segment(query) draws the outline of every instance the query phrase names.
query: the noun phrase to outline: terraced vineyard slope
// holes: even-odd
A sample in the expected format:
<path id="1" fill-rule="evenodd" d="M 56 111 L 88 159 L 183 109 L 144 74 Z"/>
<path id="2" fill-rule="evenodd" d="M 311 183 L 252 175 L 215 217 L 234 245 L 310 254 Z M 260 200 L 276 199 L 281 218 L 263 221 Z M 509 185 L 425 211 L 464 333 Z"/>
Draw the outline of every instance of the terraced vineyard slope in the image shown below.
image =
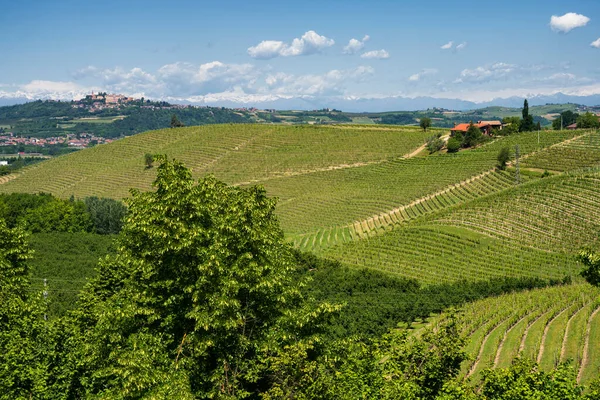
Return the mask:
<path id="1" fill-rule="evenodd" d="M 600 376 L 600 342 L 598 338 L 600 334 L 600 289 L 586 284 L 576 284 L 535 290 L 490 298 L 466 305 L 459 312 L 462 332 L 468 339 L 466 350 L 470 357 L 462 366 L 462 376 L 469 377 L 474 385 L 478 384 L 483 370 L 489 368 L 501 368 L 509 366 L 513 359 L 519 354 L 538 362 L 543 370 L 550 370 L 560 362 L 571 361 L 578 374 L 578 382 L 586 384 Z"/>
<path id="2" fill-rule="evenodd" d="M 216 125 L 162 130 L 148 132 L 47 161 L 26 169 L 14 180 L 0 187 L 1 192 L 48 192 L 61 197 L 83 197 L 93 195 L 118 198 L 126 197 L 130 187 L 148 190 L 155 176 L 154 169 L 144 169 L 144 153 L 164 154 L 182 161 L 198 176 L 211 173 L 230 184 L 257 182 L 272 178 L 362 165 L 379 162 L 406 154 L 423 144 L 427 135 L 417 128 L 339 128 L 304 126 L 245 125 Z"/>

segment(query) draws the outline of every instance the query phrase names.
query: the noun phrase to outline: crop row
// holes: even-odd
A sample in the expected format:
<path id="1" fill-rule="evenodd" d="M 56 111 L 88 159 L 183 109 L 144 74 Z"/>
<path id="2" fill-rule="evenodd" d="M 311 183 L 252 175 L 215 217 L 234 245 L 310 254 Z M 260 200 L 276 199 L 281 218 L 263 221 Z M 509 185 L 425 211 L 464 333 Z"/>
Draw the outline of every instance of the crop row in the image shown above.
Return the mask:
<path id="1" fill-rule="evenodd" d="M 544 152 L 537 153 L 531 157 L 529 157 L 522 163 L 523 167 L 557 171 L 568 171 L 586 167 L 600 165 L 600 133 L 596 132 L 591 132 L 563 145 L 556 146 Z"/>
<path id="2" fill-rule="evenodd" d="M 482 174 L 450 186 L 442 190 L 414 201 L 408 204 L 345 226 L 321 229 L 315 233 L 300 235 L 293 239 L 296 246 L 304 250 L 319 251 L 326 247 L 354 240 L 361 239 L 390 231 L 394 225 L 402 224 L 428 214 L 478 198 L 492 194 L 514 186 L 514 176 L 506 172 L 488 171 Z M 347 230 L 347 235 L 339 235 L 339 229 Z"/>
<path id="3" fill-rule="evenodd" d="M 259 125 L 216 125 L 208 126 L 160 130 L 132 136 L 115 142 L 43 162 L 25 170 L 15 181 L 1 187 L 1 191 L 49 192 L 66 198 L 72 194 L 78 197 L 88 196 L 92 194 L 113 197 L 126 197 L 129 188 L 149 189 L 155 174 L 153 169 L 144 170 L 144 153 L 164 154 L 182 161 L 199 177 L 210 172 L 230 184 L 268 178 L 274 176 L 284 176 L 289 173 L 339 165 L 372 162 L 400 156 L 424 143 L 425 134 L 417 129 L 398 131 L 358 130 L 349 128 L 311 127 L 290 127 Z"/>
<path id="4" fill-rule="evenodd" d="M 600 290 L 585 283 L 565 286 L 541 289 L 490 298 L 466 305 L 461 311 L 460 318 L 463 333 L 468 339 L 466 350 L 470 358 L 462 365 L 462 373 L 477 384 L 484 369 L 507 367 L 516 356 L 520 354 L 538 362 L 543 370 L 548 370 L 567 360 L 572 360 L 572 364 L 578 372 L 579 380 L 583 383 L 589 382 L 595 377 L 600 366 L 600 342 L 593 340 L 600 330 L 600 317 L 593 313 L 600 308 Z"/>
<path id="5" fill-rule="evenodd" d="M 523 185 L 494 196 L 478 200 L 436 216 L 435 223 L 465 227 L 494 237 L 517 241 L 524 244 L 551 251 L 572 251 L 586 245 L 591 245 L 598 240 L 597 233 L 600 229 L 600 172 L 590 172 L 583 175 L 566 175 L 549 178 Z"/>
<path id="6" fill-rule="evenodd" d="M 324 249 L 323 255 L 353 267 L 374 269 L 394 275 L 417 279 L 426 284 L 464 280 L 484 280 L 494 277 L 523 277 L 560 278 L 578 273 L 578 266 L 572 255 L 565 253 L 544 251 L 523 245 L 516 241 L 497 239 L 461 228 L 439 225 L 428 226 L 411 225 L 395 229 L 385 234 L 358 241 L 343 244 Z"/>

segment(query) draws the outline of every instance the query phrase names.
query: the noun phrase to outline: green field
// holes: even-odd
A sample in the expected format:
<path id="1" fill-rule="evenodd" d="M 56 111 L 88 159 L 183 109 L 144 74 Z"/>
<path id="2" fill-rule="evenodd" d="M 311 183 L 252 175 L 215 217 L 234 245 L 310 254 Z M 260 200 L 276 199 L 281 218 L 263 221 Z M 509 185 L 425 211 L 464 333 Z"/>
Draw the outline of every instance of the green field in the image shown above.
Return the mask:
<path id="1" fill-rule="evenodd" d="M 467 338 L 466 350 L 470 357 L 462 366 L 462 374 L 474 384 L 478 384 L 483 370 L 490 368 L 503 368 L 508 366 L 518 354 L 538 362 L 543 370 L 550 370 L 560 362 L 570 361 L 577 372 L 580 383 L 589 383 L 600 375 L 599 341 L 597 340 L 600 329 L 600 290 L 587 284 L 574 284 L 570 285 L 541 289 L 490 298 L 466 305 L 459 310 L 459 322 L 462 332 Z M 443 316 L 435 320 L 434 324 L 447 317 Z"/>

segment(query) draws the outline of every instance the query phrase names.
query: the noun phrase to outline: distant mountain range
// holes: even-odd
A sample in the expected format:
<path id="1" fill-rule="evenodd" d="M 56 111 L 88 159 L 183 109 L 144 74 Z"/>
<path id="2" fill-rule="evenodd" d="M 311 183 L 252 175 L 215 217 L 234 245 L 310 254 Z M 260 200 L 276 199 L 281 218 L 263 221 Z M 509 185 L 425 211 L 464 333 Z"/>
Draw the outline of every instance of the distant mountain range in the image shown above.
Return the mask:
<path id="1" fill-rule="evenodd" d="M 310 110 L 328 108 L 333 108 L 349 112 L 373 112 L 425 110 L 432 108 L 440 108 L 463 111 L 483 108 L 492 106 L 511 107 L 522 107 L 525 97 L 498 98 L 488 102 L 479 103 L 458 99 L 451 99 L 431 97 L 399 97 L 345 99 L 338 97 L 308 97 L 280 99 L 269 101 L 246 103 L 239 101 L 226 101 L 199 103 L 192 103 L 215 106 L 221 106 L 231 108 L 252 106 L 261 109 L 292 110 Z M 574 96 L 559 93 L 552 95 L 541 95 L 527 98 L 531 106 L 550 104 L 561 104 L 570 103 L 591 106 L 600 105 L 600 95 L 584 96 Z"/>
<path id="2" fill-rule="evenodd" d="M 211 99 L 208 95 L 205 101 L 192 101 L 174 98 L 164 99 L 172 103 L 203 105 L 232 108 L 247 107 L 253 107 L 261 109 L 292 110 L 311 110 L 327 108 L 333 108 L 349 112 L 373 112 L 425 110 L 431 108 L 440 108 L 463 111 L 483 108 L 491 106 L 512 107 L 522 107 L 525 97 L 498 98 L 487 102 L 474 102 L 465 100 L 430 97 L 407 97 L 397 96 L 377 98 L 345 98 L 338 96 L 327 97 L 307 96 L 287 98 L 274 96 L 271 100 L 249 102 L 245 97 L 216 100 Z M 570 103 L 588 106 L 600 105 L 600 95 L 580 96 L 567 95 L 562 93 L 557 93 L 553 95 L 539 95 L 527 97 L 530 105 L 561 104 Z M 0 106 L 24 103 L 33 100 L 26 98 L 16 98 L 0 97 Z"/>

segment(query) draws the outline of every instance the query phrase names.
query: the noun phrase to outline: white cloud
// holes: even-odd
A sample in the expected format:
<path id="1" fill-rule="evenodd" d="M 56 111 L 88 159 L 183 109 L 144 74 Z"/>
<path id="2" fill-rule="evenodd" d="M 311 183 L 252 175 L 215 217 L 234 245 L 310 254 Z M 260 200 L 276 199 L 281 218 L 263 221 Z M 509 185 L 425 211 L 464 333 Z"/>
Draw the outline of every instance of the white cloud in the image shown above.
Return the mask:
<path id="1" fill-rule="evenodd" d="M 585 26 L 591 19 L 581 14 L 570 12 L 561 16 L 557 16 L 553 15 L 551 18 L 550 23 L 552 30 L 567 33 L 573 29 Z"/>
<path id="2" fill-rule="evenodd" d="M 308 55 L 318 53 L 324 49 L 333 46 L 335 42 L 334 40 L 318 34 L 314 30 L 309 30 L 302 37 L 293 39 L 292 44 L 287 44 L 281 41 L 266 40 L 261 42 L 257 45 L 247 49 L 248 54 L 253 58 L 258 59 L 271 59 L 280 56 L 286 57 L 293 56 Z"/>
<path id="3" fill-rule="evenodd" d="M 455 46 L 455 45 L 454 41 L 449 41 L 449 42 L 445 44 L 440 47 L 443 50 L 452 50 L 453 52 L 457 52 L 462 50 L 467 47 L 467 42 L 463 42 Z"/>
<path id="4" fill-rule="evenodd" d="M 386 50 L 383 49 L 379 50 L 375 50 L 363 53 L 360 58 L 371 59 L 387 59 L 391 56 L 390 55 Z"/>
<path id="5" fill-rule="evenodd" d="M 370 35 L 365 35 L 362 40 L 354 39 L 355 38 L 350 39 L 349 44 L 344 47 L 343 52 L 345 54 L 354 54 L 363 49 L 365 45 L 366 42 L 370 39 Z"/>
<path id="6" fill-rule="evenodd" d="M 486 66 L 480 66 L 473 69 L 465 69 L 461 72 L 459 77 L 453 83 L 476 82 L 483 82 L 507 77 L 519 69 L 518 65 L 503 63 L 497 63 Z"/>
<path id="7" fill-rule="evenodd" d="M 458 45 L 457 45 L 455 49 L 457 50 L 455 51 L 459 51 L 462 50 L 467 47 L 467 42 L 463 42 Z"/>
<path id="8" fill-rule="evenodd" d="M 416 74 L 411 75 L 408 79 L 413 82 L 418 81 L 427 76 L 429 76 L 434 75 L 438 73 L 438 69 L 423 69 L 423 70 Z"/>
<path id="9" fill-rule="evenodd" d="M 599 38 L 590 44 L 591 46 L 596 48 L 600 48 L 600 38 Z"/>
<path id="10" fill-rule="evenodd" d="M 322 74 L 297 75 L 282 73 L 269 74 L 264 80 L 268 87 L 259 89 L 261 91 L 279 95 L 326 95 L 341 94 L 345 92 L 348 83 L 362 82 L 374 73 L 374 68 L 367 66 L 360 66 L 356 68 L 348 70 L 332 70 Z"/>
<path id="11" fill-rule="evenodd" d="M 454 43 L 453 41 L 449 41 L 449 42 L 445 44 L 442 47 L 441 45 L 441 49 L 446 50 L 451 49 L 453 47 Z"/>

